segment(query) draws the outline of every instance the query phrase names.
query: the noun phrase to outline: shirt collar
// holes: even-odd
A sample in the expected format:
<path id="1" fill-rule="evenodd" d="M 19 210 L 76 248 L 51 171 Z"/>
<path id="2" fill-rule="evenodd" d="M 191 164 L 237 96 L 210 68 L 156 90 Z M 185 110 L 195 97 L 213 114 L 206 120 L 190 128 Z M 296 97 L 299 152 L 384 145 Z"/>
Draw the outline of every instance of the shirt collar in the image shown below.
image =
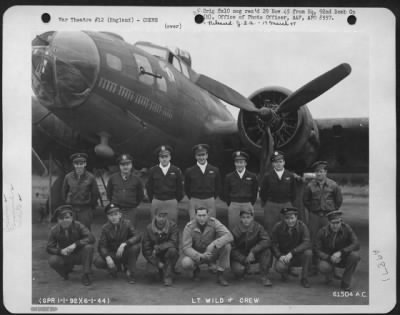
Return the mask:
<path id="1" fill-rule="evenodd" d="M 274 169 L 274 171 L 278 177 L 280 179 L 281 179 L 285 170 L 286 169 L 284 169 L 280 171 L 278 171 Z"/>
<path id="2" fill-rule="evenodd" d="M 239 176 L 241 179 L 243 177 L 246 171 L 246 168 L 244 168 L 242 172 L 240 172 L 236 170 L 236 172 Z"/>
<path id="3" fill-rule="evenodd" d="M 168 170 L 170 168 L 171 164 L 170 162 L 166 167 L 163 167 L 160 162 L 159 167 L 163 170 Z"/>
<path id="4" fill-rule="evenodd" d="M 203 165 L 201 165 L 201 164 L 197 162 L 198 167 L 203 171 L 205 171 L 206 168 L 208 164 L 208 162 L 207 162 Z"/>

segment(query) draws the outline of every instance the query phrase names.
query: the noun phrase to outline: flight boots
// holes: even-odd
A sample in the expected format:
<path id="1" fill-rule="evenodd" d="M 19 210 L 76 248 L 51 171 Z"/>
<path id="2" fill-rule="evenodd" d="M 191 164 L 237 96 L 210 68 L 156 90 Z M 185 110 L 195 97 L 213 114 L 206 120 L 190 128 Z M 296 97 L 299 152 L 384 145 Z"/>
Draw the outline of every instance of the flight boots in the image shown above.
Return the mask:
<path id="1" fill-rule="evenodd" d="M 171 286 L 173 282 L 172 275 L 172 265 L 167 263 L 164 267 L 163 278 L 163 282 L 165 286 Z"/>
<path id="2" fill-rule="evenodd" d="M 217 283 L 221 285 L 222 286 L 228 286 L 229 284 L 225 278 L 224 276 L 224 272 L 219 270 L 217 272 Z"/>

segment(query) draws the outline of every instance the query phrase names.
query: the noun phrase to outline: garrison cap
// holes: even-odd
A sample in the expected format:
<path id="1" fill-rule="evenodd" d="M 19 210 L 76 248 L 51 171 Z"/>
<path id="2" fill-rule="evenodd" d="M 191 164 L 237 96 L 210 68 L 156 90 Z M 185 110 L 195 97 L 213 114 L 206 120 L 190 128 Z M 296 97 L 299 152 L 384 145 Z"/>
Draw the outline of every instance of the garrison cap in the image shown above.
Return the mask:
<path id="1" fill-rule="evenodd" d="M 155 152 L 158 156 L 161 156 L 167 154 L 171 155 L 173 151 L 171 146 L 167 145 L 162 145 L 156 149 Z"/>
<path id="2" fill-rule="evenodd" d="M 326 161 L 316 161 L 316 162 L 311 165 L 313 166 L 311 166 L 314 171 L 316 171 L 322 168 L 326 170 L 328 169 L 328 162 Z"/>
<path id="3" fill-rule="evenodd" d="M 129 163 L 131 163 L 133 160 L 132 156 L 129 154 L 121 154 L 117 159 L 118 164 Z"/>
<path id="4" fill-rule="evenodd" d="M 88 157 L 89 156 L 85 153 L 75 153 L 71 155 L 70 158 L 72 162 L 76 162 L 81 161 L 86 162 L 86 161 Z"/>
<path id="5" fill-rule="evenodd" d="M 298 209 L 294 207 L 286 207 L 281 209 L 280 213 L 284 215 L 295 214 L 297 215 L 298 213 Z"/>
<path id="6" fill-rule="evenodd" d="M 254 210 L 250 208 L 244 208 L 246 209 L 241 209 L 239 213 L 239 216 L 242 216 L 244 214 L 248 214 L 254 217 Z"/>
<path id="7" fill-rule="evenodd" d="M 247 161 L 249 159 L 249 155 L 246 152 L 242 151 L 238 150 L 240 151 L 235 151 L 232 155 L 233 160 L 236 160 L 243 159 Z"/>
<path id="8" fill-rule="evenodd" d="M 194 154 L 197 154 L 202 152 L 207 153 L 209 149 L 209 145 L 205 144 L 198 144 L 194 146 L 193 146 L 192 150 Z"/>
<path id="9" fill-rule="evenodd" d="M 106 206 L 104 212 L 105 210 L 105 214 L 107 214 L 107 215 L 115 211 L 120 211 L 120 207 L 118 205 L 111 203 L 110 204 Z"/>
<path id="10" fill-rule="evenodd" d="M 326 216 L 329 221 L 339 218 L 341 218 L 343 212 L 339 210 L 334 210 L 336 211 L 331 211 L 326 214 Z"/>
<path id="11" fill-rule="evenodd" d="M 168 211 L 168 209 L 165 209 L 167 208 L 161 206 L 157 206 L 154 210 L 154 212 L 156 215 L 159 214 L 166 214 L 170 213 Z"/>
<path id="12" fill-rule="evenodd" d="M 71 213 L 73 216 L 73 209 L 71 205 L 61 205 L 54 211 L 53 218 L 58 218 L 67 213 Z"/>
<path id="13" fill-rule="evenodd" d="M 271 161 L 275 161 L 279 159 L 284 159 L 284 155 L 282 151 L 274 151 L 271 157 Z"/>

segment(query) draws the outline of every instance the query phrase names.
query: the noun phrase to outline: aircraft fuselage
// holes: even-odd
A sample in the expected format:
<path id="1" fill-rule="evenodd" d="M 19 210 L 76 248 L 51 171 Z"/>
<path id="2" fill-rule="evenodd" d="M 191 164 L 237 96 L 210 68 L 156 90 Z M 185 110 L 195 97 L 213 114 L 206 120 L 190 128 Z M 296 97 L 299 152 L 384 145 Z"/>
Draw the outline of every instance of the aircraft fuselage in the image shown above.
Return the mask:
<path id="1" fill-rule="evenodd" d="M 139 46 L 132 45 L 110 34 L 94 32 L 53 32 L 48 40 L 49 44 L 37 54 L 37 59 L 44 55 L 43 61 L 38 60 L 34 65 L 33 85 L 35 93 L 41 103 L 73 129 L 78 130 L 83 137 L 93 141 L 98 135 L 106 133 L 110 136 L 109 145 L 117 152 L 131 152 L 144 164 L 151 164 L 156 161 L 148 161 L 152 151 L 160 144 L 169 143 L 175 147 L 177 157 L 187 158 L 188 154 L 179 154 L 180 151 L 188 150 L 193 145 L 202 141 L 212 141 L 212 149 L 218 156 L 222 148 L 216 136 L 212 139 L 206 127 L 206 122 L 216 120 L 232 125 L 231 129 L 235 131 L 236 121 L 221 101 L 194 84 L 189 78 L 193 74 L 191 69 L 181 58 L 165 48 L 166 58 L 159 58 L 152 55 Z"/>

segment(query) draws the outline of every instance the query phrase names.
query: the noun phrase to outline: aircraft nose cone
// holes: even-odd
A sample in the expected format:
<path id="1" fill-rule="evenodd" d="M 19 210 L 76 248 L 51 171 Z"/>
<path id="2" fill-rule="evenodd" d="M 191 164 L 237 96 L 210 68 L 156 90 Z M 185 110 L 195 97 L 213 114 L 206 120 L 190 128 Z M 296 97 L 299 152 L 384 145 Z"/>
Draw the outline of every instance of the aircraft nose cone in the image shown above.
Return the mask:
<path id="1" fill-rule="evenodd" d="M 43 104 L 49 107 L 62 108 L 73 108 L 83 103 L 89 94 L 95 82 L 99 71 L 100 59 L 97 48 L 90 36 L 83 32 L 50 32 L 37 36 L 33 42 L 32 53 L 32 85 L 34 93 Z"/>

